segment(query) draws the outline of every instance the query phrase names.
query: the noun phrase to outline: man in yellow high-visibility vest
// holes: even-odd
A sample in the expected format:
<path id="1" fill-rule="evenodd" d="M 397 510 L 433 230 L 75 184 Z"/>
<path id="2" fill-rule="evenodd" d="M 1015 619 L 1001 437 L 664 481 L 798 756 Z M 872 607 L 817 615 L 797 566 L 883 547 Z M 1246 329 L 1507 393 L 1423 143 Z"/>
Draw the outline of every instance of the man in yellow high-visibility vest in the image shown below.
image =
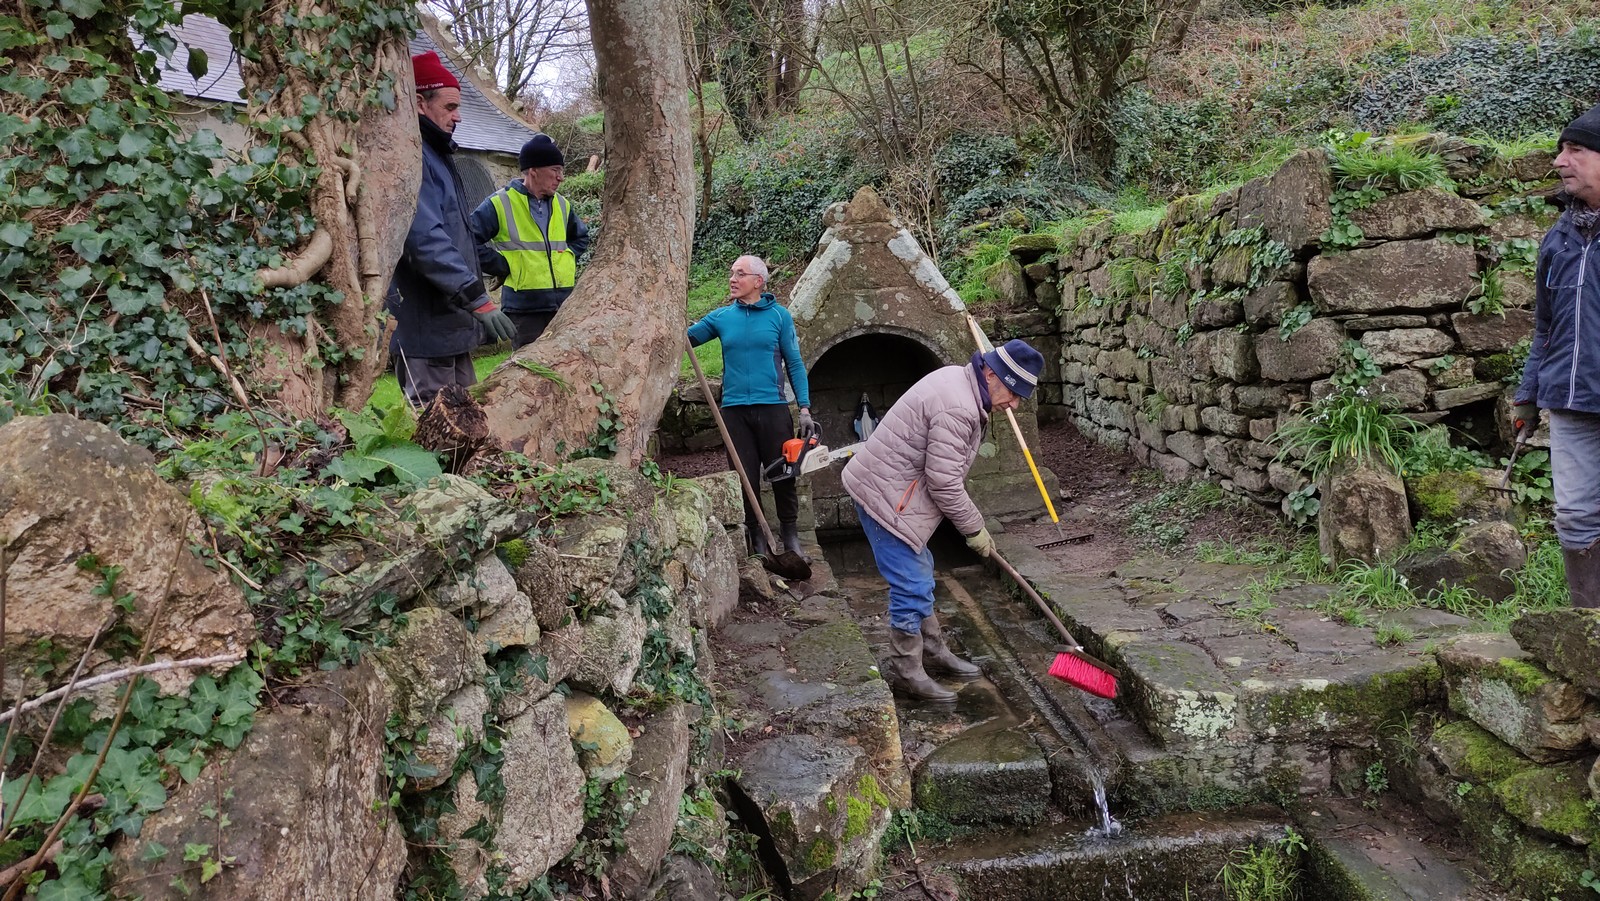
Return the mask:
<path id="1" fill-rule="evenodd" d="M 568 199 L 555 191 L 564 177 L 564 156 L 551 138 L 541 132 L 525 143 L 519 154 L 519 167 L 524 174 L 484 201 L 473 211 L 472 228 L 479 241 L 478 257 L 485 273 L 501 278 L 501 305 L 516 327 L 515 348 L 533 342 L 544 331 L 575 284 L 578 258 L 588 249 L 589 233 Z"/>

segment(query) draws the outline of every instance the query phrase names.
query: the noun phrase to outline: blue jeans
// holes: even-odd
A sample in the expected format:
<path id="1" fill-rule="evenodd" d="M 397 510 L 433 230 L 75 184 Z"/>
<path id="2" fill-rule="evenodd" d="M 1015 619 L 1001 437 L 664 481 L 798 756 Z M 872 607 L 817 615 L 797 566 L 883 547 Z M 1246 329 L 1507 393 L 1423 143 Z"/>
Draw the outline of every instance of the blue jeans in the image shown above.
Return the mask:
<path id="1" fill-rule="evenodd" d="M 1549 410 L 1551 445 L 1550 451 L 1555 499 L 1555 529 L 1562 548 L 1570 550 L 1585 550 L 1600 540 L 1600 415 L 1568 410 Z"/>
<path id="2" fill-rule="evenodd" d="M 922 619 L 934 613 L 934 562 L 931 550 L 925 548 L 919 553 L 872 518 L 860 505 L 855 505 L 880 573 L 889 585 L 889 619 L 892 629 L 919 635 Z"/>

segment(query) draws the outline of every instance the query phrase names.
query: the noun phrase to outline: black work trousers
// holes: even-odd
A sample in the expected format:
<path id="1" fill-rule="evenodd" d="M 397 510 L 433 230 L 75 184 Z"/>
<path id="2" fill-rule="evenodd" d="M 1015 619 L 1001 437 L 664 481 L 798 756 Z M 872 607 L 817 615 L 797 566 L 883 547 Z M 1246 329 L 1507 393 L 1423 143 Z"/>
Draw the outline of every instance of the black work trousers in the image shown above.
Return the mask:
<path id="1" fill-rule="evenodd" d="M 742 468 L 759 497 L 761 489 L 761 473 L 763 466 L 782 457 L 782 444 L 795 435 L 788 404 L 756 404 L 722 407 L 722 413 L 733 447 L 727 449 L 731 466 L 742 463 Z M 794 523 L 798 520 L 799 506 L 795 479 L 791 478 L 771 483 L 779 523 Z M 745 523 L 754 527 L 756 520 L 747 497 L 745 503 Z"/>
<path id="2" fill-rule="evenodd" d="M 534 312 L 506 310 L 507 315 L 516 327 L 516 334 L 513 340 L 513 349 L 520 348 L 537 340 L 546 329 L 556 314 L 557 310 Z"/>

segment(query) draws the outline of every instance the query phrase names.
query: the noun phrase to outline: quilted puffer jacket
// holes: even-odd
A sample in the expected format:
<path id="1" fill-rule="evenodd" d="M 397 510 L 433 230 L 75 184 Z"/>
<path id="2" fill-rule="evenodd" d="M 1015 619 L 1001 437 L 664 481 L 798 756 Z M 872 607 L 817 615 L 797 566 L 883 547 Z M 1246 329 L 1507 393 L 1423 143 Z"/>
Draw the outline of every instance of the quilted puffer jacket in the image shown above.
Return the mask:
<path id="1" fill-rule="evenodd" d="M 974 368 L 970 365 L 942 367 L 921 379 L 893 405 L 861 451 L 843 468 L 842 481 L 847 492 L 875 521 L 920 553 L 943 518 L 948 518 L 964 534 L 977 533 L 985 520 L 966 491 L 965 480 L 984 436 L 988 415 Z"/>

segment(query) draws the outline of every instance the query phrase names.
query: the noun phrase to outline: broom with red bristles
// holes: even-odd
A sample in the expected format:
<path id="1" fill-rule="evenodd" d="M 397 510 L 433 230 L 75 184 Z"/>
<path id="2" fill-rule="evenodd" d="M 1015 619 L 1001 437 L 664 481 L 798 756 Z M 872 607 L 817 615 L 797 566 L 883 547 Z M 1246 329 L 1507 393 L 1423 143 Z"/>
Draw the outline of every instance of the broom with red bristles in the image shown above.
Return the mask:
<path id="1" fill-rule="evenodd" d="M 1105 663 L 1087 654 L 1080 643 L 1075 640 L 1049 605 L 1017 571 L 995 550 L 991 550 L 990 556 L 1037 605 L 1058 631 L 1066 645 L 1056 647 L 1057 655 L 1048 671 L 1049 675 L 1097 696 L 1108 698 L 1116 698 L 1118 672 Z"/>

